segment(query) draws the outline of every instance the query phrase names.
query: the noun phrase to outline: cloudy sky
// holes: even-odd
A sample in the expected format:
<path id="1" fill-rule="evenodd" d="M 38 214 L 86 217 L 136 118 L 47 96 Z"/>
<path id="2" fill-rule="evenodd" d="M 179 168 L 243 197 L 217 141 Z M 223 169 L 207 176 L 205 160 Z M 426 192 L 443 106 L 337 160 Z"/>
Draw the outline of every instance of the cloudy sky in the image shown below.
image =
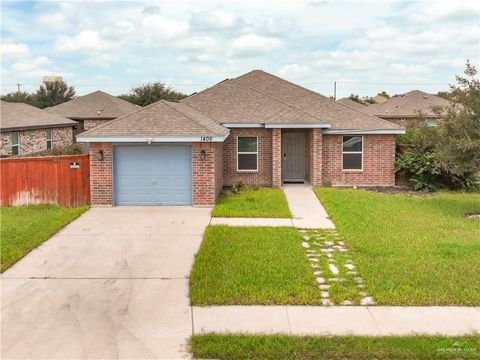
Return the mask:
<path id="1" fill-rule="evenodd" d="M 197 91 L 229 77 L 234 77 L 253 69 L 262 69 L 327 95 L 333 94 L 333 82 L 338 81 L 337 97 L 347 96 L 351 93 L 374 95 L 383 89 L 391 93 L 400 93 L 416 88 L 432 92 L 448 89 L 448 84 L 454 82 L 454 75 L 462 72 L 467 58 L 478 67 L 480 50 L 479 1 L 323 1 L 319 0 L 291 1 L 128 1 L 62 1 L 10 2 L 1 0 L 1 69 L 2 93 L 16 89 L 15 83 L 25 84 L 22 89 L 28 91 L 36 89 L 45 75 L 60 75 L 76 88 L 78 95 L 99 89 L 115 94 L 127 92 L 133 85 L 158 80 L 186 93 Z"/>

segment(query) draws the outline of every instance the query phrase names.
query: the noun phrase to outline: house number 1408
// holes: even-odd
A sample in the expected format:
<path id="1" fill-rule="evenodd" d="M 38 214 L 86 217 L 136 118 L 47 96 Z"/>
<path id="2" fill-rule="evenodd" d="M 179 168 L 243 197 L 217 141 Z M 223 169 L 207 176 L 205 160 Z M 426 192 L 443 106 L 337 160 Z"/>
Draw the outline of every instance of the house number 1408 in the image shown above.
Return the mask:
<path id="1" fill-rule="evenodd" d="M 204 136 L 200 138 L 201 142 L 212 142 L 212 137 L 210 136 Z"/>

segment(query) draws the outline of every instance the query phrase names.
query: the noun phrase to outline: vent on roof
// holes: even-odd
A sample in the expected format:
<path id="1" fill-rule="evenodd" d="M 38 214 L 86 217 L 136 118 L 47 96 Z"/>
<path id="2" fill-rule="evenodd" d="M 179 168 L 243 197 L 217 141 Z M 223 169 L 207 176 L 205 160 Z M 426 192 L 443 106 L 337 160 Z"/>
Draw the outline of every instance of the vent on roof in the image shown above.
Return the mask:
<path id="1" fill-rule="evenodd" d="M 424 99 L 428 99 L 428 97 L 427 96 L 423 96 Z"/>
<path id="2" fill-rule="evenodd" d="M 97 115 L 100 115 L 103 110 L 103 108 L 101 108 L 97 111 Z"/>

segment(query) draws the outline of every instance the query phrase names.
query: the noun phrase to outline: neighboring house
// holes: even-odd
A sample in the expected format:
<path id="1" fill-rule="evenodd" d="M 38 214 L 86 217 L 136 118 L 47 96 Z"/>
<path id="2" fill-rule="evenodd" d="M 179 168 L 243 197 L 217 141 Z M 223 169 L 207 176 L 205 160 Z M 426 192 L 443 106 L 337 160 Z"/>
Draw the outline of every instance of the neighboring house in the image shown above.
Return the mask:
<path id="1" fill-rule="evenodd" d="M 379 94 L 378 94 L 371 99 L 376 103 L 382 103 L 388 100 L 388 98 Z"/>
<path id="2" fill-rule="evenodd" d="M 76 139 L 89 143 L 90 153 L 91 204 L 114 205 L 213 205 L 222 186 L 230 186 L 240 181 L 248 185 L 279 187 L 288 182 L 308 182 L 315 187 L 324 185 L 341 186 L 393 186 L 395 182 L 395 134 L 405 133 L 403 129 L 391 123 L 345 106 L 317 93 L 262 71 L 256 70 L 233 79 L 226 80 L 178 102 L 159 101 L 132 114 L 121 117 L 106 124 L 80 134 Z"/>
<path id="3" fill-rule="evenodd" d="M 77 125 L 76 122 L 53 113 L 48 112 L 24 103 L 13 103 L 1 101 L 1 110 L 0 133 L 1 142 L 0 155 L 3 157 L 20 155 L 32 155 L 59 146 L 70 144 L 74 141 L 73 134 L 74 129 Z"/>
<path id="4" fill-rule="evenodd" d="M 373 104 L 365 108 L 366 113 L 373 115 L 392 122 L 400 126 L 404 127 L 409 124 L 416 123 L 420 121 L 426 121 L 427 125 L 432 126 L 436 125 L 439 117 L 442 115 L 437 113 L 433 110 L 438 107 L 446 107 L 451 106 L 452 102 L 444 98 L 417 90 L 414 90 L 399 96 L 394 96 L 382 103 L 377 104 Z"/>
<path id="5" fill-rule="evenodd" d="M 90 129 L 124 115 L 137 111 L 140 107 L 124 100 L 101 91 L 95 91 L 95 92 L 79 97 L 69 101 L 46 109 L 48 111 L 52 111 L 64 117 L 77 121 L 79 124 L 76 134 Z"/>
<path id="6" fill-rule="evenodd" d="M 369 105 L 367 102 L 363 102 L 361 103 L 357 101 L 355 101 L 349 98 L 343 98 L 336 101 L 344 105 L 346 105 L 353 108 L 357 110 L 364 111 L 365 108 Z"/>

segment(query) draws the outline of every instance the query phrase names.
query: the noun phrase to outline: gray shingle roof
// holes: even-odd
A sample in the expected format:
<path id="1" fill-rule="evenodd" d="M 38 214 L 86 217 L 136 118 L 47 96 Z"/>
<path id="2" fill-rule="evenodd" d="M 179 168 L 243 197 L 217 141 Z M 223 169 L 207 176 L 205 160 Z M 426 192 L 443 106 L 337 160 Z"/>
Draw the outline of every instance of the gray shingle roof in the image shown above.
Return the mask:
<path id="1" fill-rule="evenodd" d="M 151 137 L 171 137 L 194 136 L 224 136 L 228 134 L 229 130 L 206 116 L 185 104 L 162 100 L 141 109 L 134 113 L 126 115 L 82 133 L 78 137 L 79 141 L 83 137 L 126 137 L 130 136 Z"/>
<path id="2" fill-rule="evenodd" d="M 78 123 L 54 113 L 51 113 L 33 106 L 23 103 L 13 103 L 2 101 L 0 105 L 1 109 L 0 129 L 2 132 L 38 128 L 64 127 L 69 126 L 74 126 Z"/>
<path id="3" fill-rule="evenodd" d="M 82 96 L 76 98 L 67 102 L 48 108 L 49 111 L 53 111 L 62 116 L 74 119 L 112 119 L 137 111 L 140 107 L 124 100 L 101 91 L 95 91 L 95 92 Z"/>
<path id="4" fill-rule="evenodd" d="M 357 110 L 362 111 L 363 111 L 367 108 L 368 104 L 369 103 L 363 103 L 365 104 L 360 103 L 349 98 L 344 98 L 337 100 L 337 102 L 350 107 Z"/>
<path id="5" fill-rule="evenodd" d="M 255 70 L 236 78 L 224 81 L 210 88 L 182 100 L 186 104 L 205 114 L 219 123 L 287 123 L 296 124 L 327 123 L 331 124 L 331 129 L 345 130 L 400 129 L 398 126 L 386 121 L 344 105 L 315 92 L 260 70 Z"/>
<path id="6" fill-rule="evenodd" d="M 382 103 L 374 104 L 370 105 L 365 111 L 370 114 L 384 118 L 399 118 L 418 117 L 420 112 L 427 116 L 433 116 L 437 115 L 433 112 L 432 108 L 438 106 L 447 107 L 453 104 L 452 102 L 443 98 L 417 90 L 413 90 L 403 95 L 393 97 Z"/>

